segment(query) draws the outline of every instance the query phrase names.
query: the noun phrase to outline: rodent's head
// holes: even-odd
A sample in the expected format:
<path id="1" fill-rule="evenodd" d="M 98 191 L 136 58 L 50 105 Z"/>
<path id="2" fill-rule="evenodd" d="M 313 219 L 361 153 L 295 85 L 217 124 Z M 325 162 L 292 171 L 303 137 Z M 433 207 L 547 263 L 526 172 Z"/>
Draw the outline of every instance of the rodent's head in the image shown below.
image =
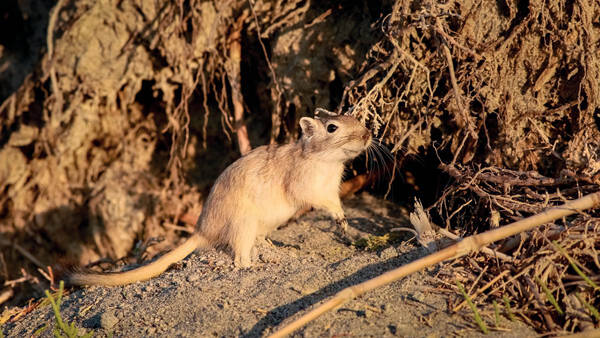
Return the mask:
<path id="1" fill-rule="evenodd" d="M 337 161 L 346 161 L 354 158 L 368 148 L 372 140 L 369 130 L 364 126 L 354 117 L 347 115 L 338 115 L 320 108 L 315 111 L 315 118 L 304 117 L 300 119 L 300 125 L 302 132 L 302 140 L 304 149 L 311 153 L 317 154 L 325 159 Z"/>

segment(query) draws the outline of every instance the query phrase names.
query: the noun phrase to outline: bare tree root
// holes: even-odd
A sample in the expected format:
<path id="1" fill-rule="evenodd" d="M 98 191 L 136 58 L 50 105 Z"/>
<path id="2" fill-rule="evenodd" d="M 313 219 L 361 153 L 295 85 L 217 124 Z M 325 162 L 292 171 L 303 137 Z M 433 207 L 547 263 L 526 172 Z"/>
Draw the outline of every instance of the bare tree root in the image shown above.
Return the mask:
<path id="1" fill-rule="evenodd" d="M 425 268 L 444 261 L 461 257 L 479 249 L 488 244 L 534 228 L 541 225 L 600 205 L 600 192 L 596 192 L 575 200 L 570 201 L 560 206 L 552 208 L 538 214 L 499 228 L 465 238 L 461 241 L 444 249 L 362 283 L 345 289 L 339 292 L 330 300 L 271 335 L 270 338 L 282 337 L 291 333 L 329 311 L 369 291 L 390 283 Z"/>
<path id="2" fill-rule="evenodd" d="M 237 136 L 239 150 L 241 155 L 244 155 L 250 151 L 252 147 L 249 140 L 247 127 L 244 121 L 244 102 L 241 87 L 241 76 L 240 72 L 241 54 L 241 31 L 245 20 L 249 12 L 246 12 L 238 18 L 234 26 L 234 30 L 229 37 L 230 41 L 229 52 L 229 59 L 227 62 L 227 71 L 231 89 L 231 97 L 233 102 L 234 110 L 235 131 Z"/>
<path id="3" fill-rule="evenodd" d="M 0 292 L 0 305 L 7 301 L 9 299 L 14 295 L 14 291 L 11 289 L 7 289 Z"/>

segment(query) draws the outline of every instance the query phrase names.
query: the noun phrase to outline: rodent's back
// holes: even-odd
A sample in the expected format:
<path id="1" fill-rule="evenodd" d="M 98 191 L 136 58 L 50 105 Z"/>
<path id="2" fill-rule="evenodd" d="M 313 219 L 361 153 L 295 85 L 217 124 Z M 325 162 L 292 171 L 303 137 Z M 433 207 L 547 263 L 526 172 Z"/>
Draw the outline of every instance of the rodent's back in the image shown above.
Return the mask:
<path id="1" fill-rule="evenodd" d="M 262 146 L 253 150 L 230 165 L 216 180 L 205 203 L 199 225 L 199 231 L 210 240 L 218 244 L 228 244 L 237 229 L 231 229 L 229 225 L 238 223 L 244 217 L 249 223 L 256 219 L 260 223 L 284 222 L 291 212 L 292 216 L 296 207 L 294 203 L 290 201 L 285 182 L 289 177 L 296 160 L 295 156 L 298 152 L 296 144 L 288 144 L 281 146 Z"/>

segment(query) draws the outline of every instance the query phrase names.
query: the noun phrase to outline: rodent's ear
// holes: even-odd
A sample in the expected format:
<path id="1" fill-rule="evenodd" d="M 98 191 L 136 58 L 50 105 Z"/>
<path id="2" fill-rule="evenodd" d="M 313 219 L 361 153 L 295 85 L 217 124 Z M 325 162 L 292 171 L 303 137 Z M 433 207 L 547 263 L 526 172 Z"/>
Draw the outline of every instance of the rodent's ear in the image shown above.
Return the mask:
<path id="1" fill-rule="evenodd" d="M 302 131 L 303 136 L 307 137 L 311 137 L 312 136 L 316 133 L 317 127 L 317 122 L 315 119 L 307 117 L 302 117 L 299 122 L 300 122 L 300 126 Z"/>
<path id="2" fill-rule="evenodd" d="M 322 108 L 316 108 L 314 113 L 315 117 L 318 117 L 319 115 L 330 116 L 337 116 L 337 114 L 335 113 Z"/>

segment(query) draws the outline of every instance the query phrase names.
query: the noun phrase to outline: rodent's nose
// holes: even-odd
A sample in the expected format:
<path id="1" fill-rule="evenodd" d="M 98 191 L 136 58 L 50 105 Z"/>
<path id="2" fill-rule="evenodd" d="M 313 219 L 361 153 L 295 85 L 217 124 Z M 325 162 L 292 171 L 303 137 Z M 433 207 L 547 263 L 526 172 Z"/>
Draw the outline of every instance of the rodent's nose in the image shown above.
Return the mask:
<path id="1" fill-rule="evenodd" d="M 370 134 L 369 132 L 365 132 L 362 136 L 362 138 L 364 141 L 368 141 L 370 138 Z"/>

